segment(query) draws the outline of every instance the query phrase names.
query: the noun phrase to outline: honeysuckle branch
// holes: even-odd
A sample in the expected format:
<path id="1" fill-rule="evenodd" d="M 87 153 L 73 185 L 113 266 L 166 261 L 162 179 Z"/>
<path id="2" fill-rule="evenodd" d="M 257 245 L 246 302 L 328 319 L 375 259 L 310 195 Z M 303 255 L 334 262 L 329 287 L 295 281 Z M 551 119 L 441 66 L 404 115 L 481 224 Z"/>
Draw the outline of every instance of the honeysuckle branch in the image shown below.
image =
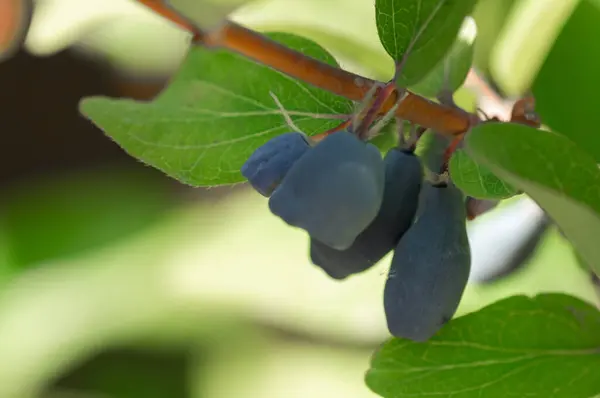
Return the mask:
<path id="1" fill-rule="evenodd" d="M 325 63 L 282 45 L 257 32 L 230 21 L 224 21 L 219 29 L 209 32 L 205 32 L 170 8 L 160 0 L 136 0 L 175 24 L 191 33 L 195 44 L 215 48 L 222 48 L 230 50 L 275 69 L 290 76 L 354 101 L 361 101 L 372 86 L 377 84 L 384 86 L 382 82 L 375 81 Z M 409 91 L 395 111 L 396 116 L 448 136 L 462 135 L 479 121 L 478 117 L 461 109 L 436 103 Z M 395 106 L 403 93 L 396 88 L 378 111 L 379 115 L 385 114 Z"/>

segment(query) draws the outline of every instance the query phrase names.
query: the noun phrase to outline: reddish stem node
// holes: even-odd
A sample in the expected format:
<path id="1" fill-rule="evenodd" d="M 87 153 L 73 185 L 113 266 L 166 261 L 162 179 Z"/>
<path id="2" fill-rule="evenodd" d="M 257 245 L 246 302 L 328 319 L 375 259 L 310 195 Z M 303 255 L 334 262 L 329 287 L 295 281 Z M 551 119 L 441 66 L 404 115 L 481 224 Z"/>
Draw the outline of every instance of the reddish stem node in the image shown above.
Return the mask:
<path id="1" fill-rule="evenodd" d="M 443 159 L 443 163 L 441 168 L 440 173 L 444 173 L 448 171 L 449 163 L 452 156 L 454 152 L 455 152 L 462 141 L 465 135 L 461 135 L 454 138 L 446 149 L 444 153 Z"/>
<path id="2" fill-rule="evenodd" d="M 344 130 L 350 127 L 351 123 L 351 119 L 345 121 L 339 125 L 333 128 L 319 134 L 315 135 L 310 138 L 314 140 L 314 141 L 318 142 L 320 141 L 329 135 L 334 133 L 340 131 Z"/>

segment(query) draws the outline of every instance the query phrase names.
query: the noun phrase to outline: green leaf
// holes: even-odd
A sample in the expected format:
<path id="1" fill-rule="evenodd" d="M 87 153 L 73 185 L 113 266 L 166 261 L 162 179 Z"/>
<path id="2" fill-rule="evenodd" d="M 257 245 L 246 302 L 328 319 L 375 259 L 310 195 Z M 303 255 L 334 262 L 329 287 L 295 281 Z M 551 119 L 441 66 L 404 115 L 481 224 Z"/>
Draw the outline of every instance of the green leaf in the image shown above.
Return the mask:
<path id="1" fill-rule="evenodd" d="M 375 355 L 366 377 L 367 385 L 376 393 L 387 398 L 419 397 L 462 398 L 478 397 L 495 398 L 515 397 L 544 398 L 588 398 L 600 393 L 600 379 L 597 374 L 600 367 L 600 313 L 592 306 L 576 298 L 560 294 L 543 294 L 533 298 L 514 296 L 495 303 L 479 311 L 453 320 L 428 342 L 420 343 L 397 339 L 387 342 Z"/>
<path id="2" fill-rule="evenodd" d="M 505 199 L 516 195 L 518 191 L 500 179 L 487 168 L 473 161 L 469 155 L 462 150 L 458 150 L 452 156 L 449 167 L 453 182 L 466 194 L 478 199 Z"/>
<path id="3" fill-rule="evenodd" d="M 411 90 L 424 96 L 434 98 L 443 91 L 455 92 L 462 86 L 472 65 L 473 59 L 475 38 L 477 34 L 477 26 L 472 18 L 468 17 L 464 22 L 458 37 L 447 55 L 425 78 L 415 85 L 411 86 Z"/>
<path id="4" fill-rule="evenodd" d="M 407 59 L 398 82 L 404 86 L 410 86 L 422 79 L 443 59 L 453 45 L 465 17 L 469 15 L 474 7 L 477 0 L 376 0 L 376 21 L 380 40 L 388 54 L 395 60 L 401 61 L 406 53 Z"/>
<path id="5" fill-rule="evenodd" d="M 600 236 L 600 171 L 594 159 L 566 137 L 556 133 L 538 130 L 522 125 L 506 123 L 492 123 L 477 126 L 466 137 L 467 150 L 475 161 L 484 165 L 501 178 L 530 196 L 544 208 L 561 229 L 567 238 L 596 272 L 600 274 L 600 250 L 598 250 L 598 236 Z"/>
<path id="6" fill-rule="evenodd" d="M 269 92 L 276 95 L 296 125 L 308 135 L 313 135 L 338 125 L 340 114 L 351 114 L 353 105 L 350 101 L 291 78 L 275 70 L 224 50 L 217 51 L 194 47 L 167 89 L 153 102 L 148 103 L 99 97 L 87 98 L 80 103 L 80 110 L 131 155 L 187 184 L 198 186 L 229 184 L 244 181 L 239 169 L 252 152 L 271 138 L 291 130 Z M 335 60 L 322 48 L 309 40 L 288 34 L 272 34 L 273 39 L 335 66 Z"/>
<path id="7" fill-rule="evenodd" d="M 597 132 L 600 124 L 600 113 L 598 109 L 598 94 L 600 90 L 600 83 L 597 78 L 600 67 L 600 47 L 594 39 L 600 35 L 600 5 L 598 1 L 582 0 L 578 5 L 562 29 L 535 80 L 533 89 L 536 99 L 536 110 L 540 115 L 544 124 L 568 137 L 594 156 L 595 161 L 600 163 L 600 136 Z"/>

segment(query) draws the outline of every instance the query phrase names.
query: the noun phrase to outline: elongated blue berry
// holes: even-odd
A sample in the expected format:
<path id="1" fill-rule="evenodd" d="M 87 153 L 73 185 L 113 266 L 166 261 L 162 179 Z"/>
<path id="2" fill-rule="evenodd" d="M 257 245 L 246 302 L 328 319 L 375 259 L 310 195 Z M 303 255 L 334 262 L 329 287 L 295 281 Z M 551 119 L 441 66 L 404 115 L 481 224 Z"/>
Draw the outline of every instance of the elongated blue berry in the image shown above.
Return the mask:
<path id="1" fill-rule="evenodd" d="M 453 185 L 435 186 L 428 182 L 424 186 L 416 221 L 400 240 L 395 250 L 384 291 L 384 307 L 389 331 L 395 336 L 416 341 L 424 341 L 429 339 L 448 321 L 453 317 L 461 299 L 469 277 L 471 256 L 466 230 L 466 212 L 462 192 Z"/>

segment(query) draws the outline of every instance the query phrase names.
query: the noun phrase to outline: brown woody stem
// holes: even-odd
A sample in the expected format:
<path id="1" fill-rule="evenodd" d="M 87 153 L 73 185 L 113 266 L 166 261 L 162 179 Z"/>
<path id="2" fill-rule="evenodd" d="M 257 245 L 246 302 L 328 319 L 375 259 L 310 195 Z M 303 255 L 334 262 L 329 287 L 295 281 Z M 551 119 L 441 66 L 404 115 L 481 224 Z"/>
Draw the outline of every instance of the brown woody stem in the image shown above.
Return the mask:
<path id="1" fill-rule="evenodd" d="M 374 84 L 380 83 L 317 60 L 280 44 L 259 33 L 230 21 L 224 22 L 220 29 L 212 33 L 206 33 L 171 9 L 160 0 L 136 0 L 194 35 L 194 42 L 210 47 L 219 47 L 234 51 L 244 56 L 280 71 L 290 76 L 354 101 L 360 101 Z M 396 111 L 396 116 L 448 136 L 461 135 L 480 120 L 477 116 L 456 108 L 441 105 L 409 92 Z M 396 88 L 379 110 L 380 115 L 387 113 L 396 103 L 402 93 Z"/>

